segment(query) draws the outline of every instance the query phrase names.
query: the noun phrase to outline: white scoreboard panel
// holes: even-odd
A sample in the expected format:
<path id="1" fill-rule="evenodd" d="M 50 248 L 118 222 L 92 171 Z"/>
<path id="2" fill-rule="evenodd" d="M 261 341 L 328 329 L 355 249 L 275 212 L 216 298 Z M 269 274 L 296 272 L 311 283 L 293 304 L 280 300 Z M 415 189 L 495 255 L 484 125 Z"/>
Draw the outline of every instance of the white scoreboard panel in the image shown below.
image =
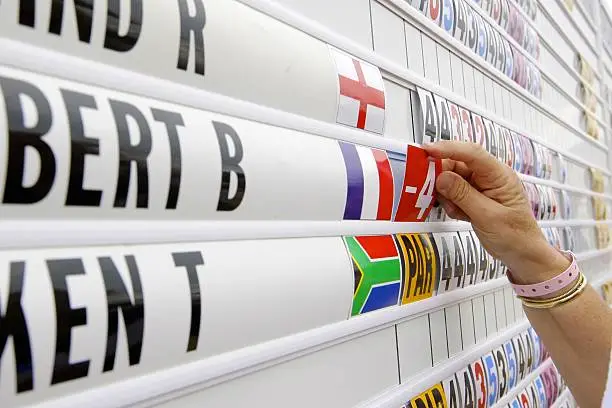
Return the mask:
<path id="1" fill-rule="evenodd" d="M 574 407 L 574 400 L 508 284 L 505 266 L 485 251 L 469 224 L 450 220 L 437 204 L 434 187 L 441 163 L 428 157 L 419 145 L 440 140 L 473 140 L 519 174 L 543 234 L 554 247 L 573 250 L 590 281 L 612 305 L 612 258 L 608 214 L 612 212 L 612 10 L 598 0 L 155 0 L 59 1 L 7 0 L 0 2 L 0 402 L 7 407 L 247 406 L 266 407 Z"/>

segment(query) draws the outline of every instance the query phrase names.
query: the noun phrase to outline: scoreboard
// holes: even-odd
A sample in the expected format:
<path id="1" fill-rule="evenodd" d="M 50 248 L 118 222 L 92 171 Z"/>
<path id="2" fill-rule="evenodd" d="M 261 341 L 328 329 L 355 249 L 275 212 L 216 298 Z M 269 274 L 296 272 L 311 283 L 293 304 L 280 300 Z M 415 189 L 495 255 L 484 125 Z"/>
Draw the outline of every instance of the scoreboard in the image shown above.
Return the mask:
<path id="1" fill-rule="evenodd" d="M 612 11 L 604 0 L 94 0 L 69 1 L 5 0 L 0 3 L 0 399 L 3 407 L 253 406 L 257 407 L 520 408 L 573 407 L 577 405 L 507 282 L 505 265 L 486 251 L 469 223 L 451 220 L 438 203 L 434 186 L 442 165 L 420 146 L 441 140 L 473 141 L 518 173 L 536 219 L 551 246 L 575 251 L 582 270 L 608 303 L 612 303 L 612 253 L 609 214 L 612 197 Z"/>

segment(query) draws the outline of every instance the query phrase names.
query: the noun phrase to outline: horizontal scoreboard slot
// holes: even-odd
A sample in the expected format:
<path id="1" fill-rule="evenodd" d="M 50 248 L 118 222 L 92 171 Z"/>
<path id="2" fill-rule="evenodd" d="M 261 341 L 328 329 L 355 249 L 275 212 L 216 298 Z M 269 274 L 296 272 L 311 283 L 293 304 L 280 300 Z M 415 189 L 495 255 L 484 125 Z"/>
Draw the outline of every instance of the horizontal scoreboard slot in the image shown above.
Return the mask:
<path id="1" fill-rule="evenodd" d="M 180 101 L 175 95 L 180 94 L 182 103 L 186 102 L 193 106 L 201 107 L 215 111 L 221 111 L 240 116 L 254 119 L 279 126 L 296 129 L 329 137 L 354 141 L 376 147 L 381 147 L 389 151 L 401 152 L 405 144 L 395 140 L 384 139 L 362 132 L 282 112 L 269 110 L 261 106 L 255 106 L 246 102 L 231 101 L 220 95 L 215 95 L 176 84 L 171 87 L 164 86 L 161 82 L 131 73 L 130 90 L 140 94 L 151 92 L 157 97 L 164 100 Z M 113 76 L 108 74 L 116 70 L 109 67 L 100 67 L 100 74 L 105 71 L 106 74 L 82 78 L 87 82 L 93 82 L 108 86 L 127 86 L 108 82 Z M 69 65 L 66 60 L 62 64 L 64 74 L 59 71 L 53 73 L 62 76 L 68 72 L 76 77 L 95 72 L 96 68 L 95 63 L 87 62 L 87 69 L 78 71 L 67 70 Z M 14 56 L 13 61 L 22 58 L 22 64 L 27 65 L 30 61 L 27 55 L 13 50 L 16 44 L 2 40 L 0 44 L 7 46 L 6 51 Z M 516 128 L 507 121 L 497 118 L 489 113 L 485 113 L 484 118 L 490 118 L 511 129 Z M 588 163 L 569 153 L 563 153 L 563 156 L 572 161 L 588 166 Z M 474 112 L 483 112 L 475 105 L 462 99 L 462 104 Z M 124 71 L 118 70 L 115 78 L 123 78 L 128 74 Z M 84 61 L 73 59 L 75 68 L 82 65 Z M 59 56 L 49 52 L 47 56 L 52 60 Z M 35 54 L 39 57 L 46 52 L 37 49 Z M 442 94 L 449 94 L 441 88 L 436 91 Z M 555 150 L 551 145 L 543 144 L 549 148 Z M 610 173 L 606 170 L 602 170 L 605 175 Z M 51 66 L 55 66 L 53 62 L 49 61 Z M 71 57 L 62 57 L 64 60 Z M 452 98 L 457 99 L 456 94 Z M 527 134 L 533 140 L 537 140 Z"/>
<path id="2" fill-rule="evenodd" d="M 189 221 L 119 221 L 115 220 L 101 221 L 27 221 L 0 221 L 0 250 L 28 248 L 40 248 L 72 246 L 107 245 L 123 245 L 176 242 L 193 242 L 226 241 L 263 238 L 264 239 L 286 238 L 325 237 L 345 235 L 372 235 L 406 233 L 438 233 L 468 231 L 472 230 L 471 224 L 460 221 L 413 223 L 353 221 Z M 538 222 L 541 228 L 590 227 L 612 224 L 612 220 L 550 220 Z M 602 250 L 594 250 L 592 254 L 598 254 Z"/>
<path id="3" fill-rule="evenodd" d="M 158 370 L 209 358 L 208 379 L 201 371 L 200 382 L 208 382 L 250 367 L 269 364 L 297 353 L 309 352 L 392 326 L 398 322 L 508 287 L 500 264 L 496 262 L 489 268 L 489 259 L 478 244 L 466 250 L 455 232 L 456 239 L 443 242 L 446 238 L 422 234 L 410 234 L 240 241 L 6 251 L 0 252 L 0 299 L 4 305 L 0 314 L 2 335 L 13 340 L 2 345 L 0 396 L 12 405 L 31 404 L 91 387 L 129 379 Z M 443 290 L 438 289 L 444 254 L 453 256 L 453 270 L 464 276 L 460 285 Z M 238 353 L 230 365 L 215 365 L 228 352 Z M 472 239 L 470 232 L 461 239 Z"/>
<path id="4" fill-rule="evenodd" d="M 128 86 L 133 91 L 139 87 L 134 88 L 134 83 L 127 84 L 124 80 L 113 84 L 113 80 L 106 75 L 94 75 L 90 70 L 90 65 L 96 65 L 88 60 L 87 69 L 81 70 L 77 70 L 74 72 L 68 72 L 67 62 L 65 56 L 61 56 L 62 64 L 57 64 L 49 63 L 44 65 L 44 71 L 64 77 L 73 78 L 80 78 L 83 82 L 96 83 L 101 85 L 124 89 Z M 322 116 L 306 110 L 305 111 L 303 106 L 297 106 L 293 109 L 282 100 L 270 101 L 270 104 L 265 101 L 261 101 L 255 96 L 251 97 L 242 95 L 241 97 L 253 101 L 259 101 L 265 105 L 276 107 L 281 107 L 286 110 L 324 121 L 332 121 L 339 120 L 341 124 L 346 118 L 343 116 L 334 117 L 333 107 L 330 107 L 331 111 L 328 109 Z M 319 49 L 319 54 L 322 59 L 321 62 L 322 66 L 326 67 L 326 71 L 320 71 L 320 74 L 315 78 L 325 77 L 328 85 L 333 83 L 334 79 L 334 64 L 331 58 L 328 50 Z M 409 78 L 410 81 L 420 86 L 424 86 L 429 88 L 429 84 L 423 84 L 421 78 L 414 77 L 409 71 L 403 70 L 394 65 L 390 65 L 392 72 L 402 72 L 401 76 Z M 24 61 L 22 66 L 27 66 L 29 70 L 30 68 L 37 65 L 30 62 L 25 62 L 28 56 L 19 56 L 15 57 L 14 53 L 7 51 L 6 55 L 12 55 L 12 57 L 3 62 L 11 65 L 18 64 L 20 60 Z M 370 52 L 366 52 L 365 57 L 368 62 L 373 63 L 381 67 L 389 66 L 388 61 L 374 55 Z M 147 86 L 149 87 L 139 89 L 137 92 L 143 95 L 149 95 L 154 96 L 158 91 L 154 89 L 159 86 Z M 179 82 L 190 85 L 194 85 L 189 73 L 182 73 L 176 78 Z M 33 53 L 39 61 L 43 54 L 52 54 L 46 57 L 50 57 L 53 53 L 46 52 L 40 53 L 38 50 Z M 354 46 L 346 46 L 343 41 L 337 42 L 334 37 L 334 44 L 342 44 L 344 49 L 353 50 Z M 453 100 L 471 109 L 470 105 L 463 104 L 461 100 L 456 100 L 456 97 L 450 95 L 449 99 Z M 319 44 L 318 42 L 310 37 L 307 43 L 317 43 L 317 48 L 321 45 L 325 48 L 324 44 Z M 224 92 L 223 89 L 211 89 L 231 96 L 232 94 L 228 92 Z M 158 75 L 164 78 L 176 79 L 168 73 L 167 75 Z M 163 99 L 169 100 L 173 100 L 177 97 L 171 97 L 166 94 Z M 18 53 L 23 53 L 23 48 L 24 44 L 20 44 Z M 363 55 L 363 50 L 358 48 L 356 51 L 358 55 Z M 338 96 L 330 94 L 330 102 L 333 98 L 334 102 Z M 354 126 L 359 128 L 359 121 L 356 117 Z M 181 92 L 181 101 L 186 100 Z M 274 116 L 278 118 L 280 112 L 276 112 Z M 104 63 L 108 63 L 111 60 L 103 60 Z M 326 103 L 320 106 L 332 106 Z M 569 158 L 574 159 L 573 155 L 569 154 Z M 124 78 L 124 74 L 116 78 Z M 448 91 L 440 93 L 444 96 Z M 476 111 L 480 113 L 480 109 L 476 107 Z M 305 75 L 300 70 L 299 75 Z M 291 121 L 296 124 L 297 119 Z M 220 108 L 216 107 L 212 109 L 218 110 Z M 296 126 L 293 123 L 290 127 Z M 337 87 L 335 92 L 339 92 Z M 369 137 L 369 135 L 364 135 L 364 137 Z M 222 81 L 218 83 L 226 83 Z M 434 89 L 435 93 L 438 90 Z M 386 141 L 383 143 L 390 143 Z M 581 159 L 575 158 L 579 161 Z M 35 44 L 37 41 L 33 41 Z M 129 65 L 127 68 L 131 68 Z M 120 64 L 119 66 L 125 65 Z M 335 79 L 337 80 L 337 75 Z"/>
<path id="5" fill-rule="evenodd" d="M 364 220 L 425 221 L 433 204 L 434 179 L 440 170 L 439 162 L 428 159 L 421 148 L 403 143 L 404 153 L 396 154 L 399 149 L 387 151 L 267 125 L 66 81 L 60 82 L 47 77 L 5 68 L 0 71 L 5 113 L 8 112 L 8 142 L 3 147 L 8 153 L 7 167 L 0 169 L 6 179 L 1 191 L 5 218 L 20 219 L 48 217 L 59 218 L 153 219 L 274 220 Z M 609 199 L 610 196 L 523 174 L 523 180 L 559 189 Z M 16 139 L 20 131 L 34 132 L 31 139 Z M 286 166 L 286 158 L 299 151 L 299 159 Z M 69 143 L 87 147 L 70 154 Z M 518 160 L 513 164 L 517 170 L 529 167 Z M 471 124 L 470 113 L 463 109 L 466 123 Z M 508 151 L 521 152 L 517 138 L 515 147 Z M 548 164 L 543 174 L 550 174 L 552 168 Z M 22 98 L 30 99 L 32 105 L 24 104 Z M 92 121 L 99 121 L 100 126 L 91 126 Z M 303 180 L 297 185 L 291 180 Z"/>
<path id="6" fill-rule="evenodd" d="M 61 397 L 84 387 L 107 384 L 202 359 L 212 359 L 209 382 L 231 373 L 214 365 L 215 358 L 229 352 L 250 355 L 232 365 L 236 371 L 270 363 L 289 354 L 307 351 L 341 342 L 429 313 L 436 313 L 438 332 L 448 331 L 449 320 L 460 313 L 460 304 L 472 298 L 481 300 L 479 320 L 473 307 L 476 339 L 490 337 L 520 317 L 516 304 L 508 309 L 506 267 L 485 252 L 473 231 L 458 232 L 267 239 L 215 242 L 97 246 L 70 248 L 25 249 L 0 252 L 0 300 L 7 305 L 0 312 L 0 334 L 14 341 L 2 344 L 0 395 L 17 404 L 35 403 L 42 399 Z M 290 349 L 272 346 L 254 362 L 249 352 L 235 351 L 277 340 L 291 344 Z M 463 346 L 444 342 L 435 348 L 434 362 L 444 361 Z M 455 319 L 454 332 L 462 333 L 460 322 Z"/>

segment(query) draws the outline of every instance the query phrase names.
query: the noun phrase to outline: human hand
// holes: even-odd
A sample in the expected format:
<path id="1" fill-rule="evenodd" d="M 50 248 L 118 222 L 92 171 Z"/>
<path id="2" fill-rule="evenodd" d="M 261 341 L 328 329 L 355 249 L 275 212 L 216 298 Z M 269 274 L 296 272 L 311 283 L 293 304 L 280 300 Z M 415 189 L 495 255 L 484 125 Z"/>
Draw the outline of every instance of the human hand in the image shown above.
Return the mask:
<path id="1" fill-rule="evenodd" d="M 470 222 L 474 230 L 485 249 L 511 269 L 513 280 L 523 284 L 535 283 L 552 278 L 569 266 L 569 261 L 546 241 L 531 211 L 530 205 L 519 178 L 511 168 L 501 163 L 476 143 L 452 141 L 443 141 L 423 147 L 433 157 L 442 159 L 442 172 L 438 178 L 436 184 L 442 206 L 450 217 Z"/>

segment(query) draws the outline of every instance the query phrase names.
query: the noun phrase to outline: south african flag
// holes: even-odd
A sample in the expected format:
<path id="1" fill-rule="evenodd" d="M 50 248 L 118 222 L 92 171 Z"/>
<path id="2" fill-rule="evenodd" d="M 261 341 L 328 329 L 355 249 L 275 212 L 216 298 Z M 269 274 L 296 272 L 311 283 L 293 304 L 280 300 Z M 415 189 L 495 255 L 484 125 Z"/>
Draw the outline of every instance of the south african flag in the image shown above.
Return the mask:
<path id="1" fill-rule="evenodd" d="M 381 236 L 364 236 L 344 237 L 344 241 L 351 256 L 354 270 L 354 294 L 351 315 L 353 316 L 389 306 L 397 305 L 399 301 L 401 284 L 401 266 L 398 249 L 393 236 L 389 235 Z"/>

